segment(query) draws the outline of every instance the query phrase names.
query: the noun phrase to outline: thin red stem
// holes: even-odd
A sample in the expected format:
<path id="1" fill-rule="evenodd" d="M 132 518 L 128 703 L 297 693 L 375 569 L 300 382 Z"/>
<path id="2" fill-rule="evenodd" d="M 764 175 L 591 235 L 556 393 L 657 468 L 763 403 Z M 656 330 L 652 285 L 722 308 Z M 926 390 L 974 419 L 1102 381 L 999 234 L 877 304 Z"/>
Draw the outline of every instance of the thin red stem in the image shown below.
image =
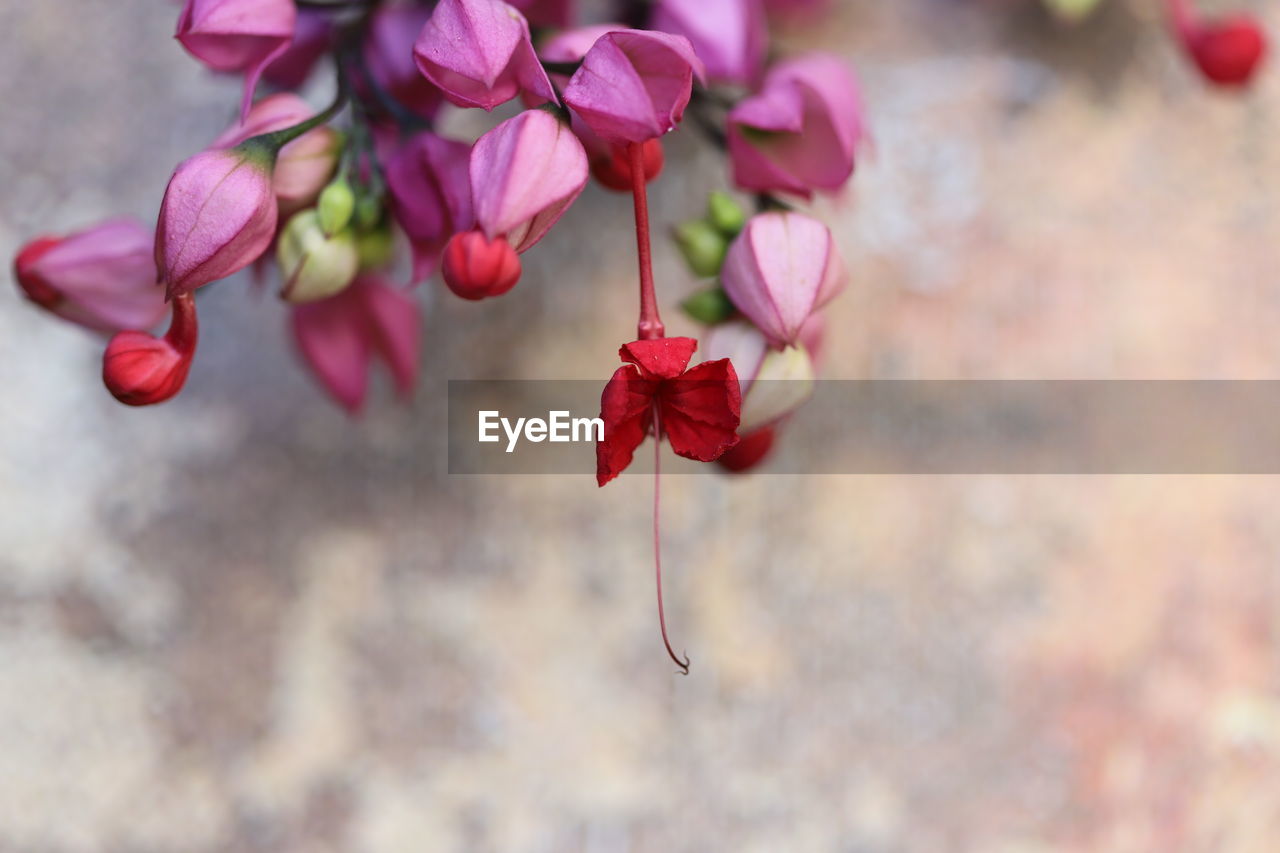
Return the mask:
<path id="1" fill-rule="evenodd" d="M 650 230 L 644 162 L 643 145 L 639 143 L 628 143 L 629 163 L 632 177 L 640 283 L 640 311 L 637 336 L 641 340 L 650 340 L 664 337 L 665 330 L 659 314 L 653 277 L 650 238 Z"/>
<path id="2" fill-rule="evenodd" d="M 669 640 L 665 619 L 664 602 L 662 585 L 660 518 L 660 478 L 661 442 L 661 426 L 659 413 L 655 402 L 653 413 L 655 438 L 653 526 L 655 571 L 658 612 L 662 639 L 668 655 L 681 669 L 680 675 L 688 675 L 690 662 L 688 655 L 682 660 L 675 653 Z"/>
<path id="3" fill-rule="evenodd" d="M 170 326 L 165 336 L 165 340 L 178 352 L 188 357 L 194 353 L 198 336 L 198 323 L 193 292 L 189 292 L 172 298 L 172 317 Z"/>

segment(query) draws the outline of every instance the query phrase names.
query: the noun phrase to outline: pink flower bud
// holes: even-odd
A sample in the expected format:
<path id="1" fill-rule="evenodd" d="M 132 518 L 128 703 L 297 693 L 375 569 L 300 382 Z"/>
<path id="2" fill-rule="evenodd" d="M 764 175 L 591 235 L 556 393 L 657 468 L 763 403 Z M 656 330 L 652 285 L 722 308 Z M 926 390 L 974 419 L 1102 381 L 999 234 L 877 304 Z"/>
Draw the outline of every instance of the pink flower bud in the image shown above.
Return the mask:
<path id="1" fill-rule="evenodd" d="M 353 415 L 361 410 L 367 392 L 369 368 L 374 357 L 380 358 L 389 368 L 401 396 L 410 395 L 417 379 L 421 325 L 419 307 L 409 295 L 376 276 L 364 276 L 331 299 L 294 306 L 291 317 L 291 329 L 303 360 L 334 399 Z"/>
<path id="2" fill-rule="evenodd" d="M 333 36 L 332 15 L 320 9 L 308 8 L 298 10 L 293 39 L 288 49 L 269 64 L 263 71 L 263 79 L 280 89 L 291 90 L 300 89 L 306 83 L 319 60 L 333 48 Z"/>
<path id="3" fill-rule="evenodd" d="M 443 248 L 453 234 L 471 227 L 473 219 L 468 166 L 471 153 L 471 145 L 424 132 L 415 136 L 403 147 L 384 161 L 392 213 L 410 240 L 414 259 L 413 281 L 420 282 L 435 273 Z"/>
<path id="4" fill-rule="evenodd" d="M 726 293 L 739 310 L 759 328 L 774 346 L 794 345 L 811 313 L 833 297 L 845 284 L 847 277 L 843 264 L 834 246 L 830 231 L 825 225 L 803 214 L 771 212 L 754 216 L 730 247 L 723 266 L 722 279 Z"/>
<path id="5" fill-rule="evenodd" d="M 499 236 L 491 241 L 480 231 L 474 230 L 455 235 L 445 248 L 442 269 L 443 277 L 450 290 L 461 298 L 475 300 L 501 295 L 509 291 L 519 280 L 522 270 L 518 255 L 504 237 Z"/>
<path id="6" fill-rule="evenodd" d="M 175 396 L 184 385 L 194 356 L 198 335 L 198 326 L 193 295 L 184 293 L 173 300 L 173 315 L 169 331 L 161 339 L 141 331 L 120 331 L 109 342 L 103 358 L 103 381 L 112 395 L 127 406 L 142 406 L 163 402 Z"/>
<path id="7" fill-rule="evenodd" d="M 705 68 L 686 37 L 642 30 L 615 30 L 601 36 L 583 58 L 583 64 L 574 74 L 564 92 L 564 100 L 599 137 L 612 142 L 642 142 L 663 135 L 679 123 L 690 98 L 694 75 L 703 80 Z"/>
<path id="8" fill-rule="evenodd" d="M 531 44 L 528 23 L 518 10 L 501 0 L 440 0 L 414 45 L 413 55 L 422 74 L 443 91 L 445 97 L 460 107 L 483 107 L 487 111 L 513 98 L 522 91 L 544 101 L 559 102 Z"/>
<path id="9" fill-rule="evenodd" d="M 132 219 L 115 219 L 61 238 L 47 237 L 30 242 L 19 251 L 14 263 L 15 279 L 30 300 L 65 320 L 93 329 L 107 331 L 150 328 L 159 322 L 166 312 L 163 289 L 157 286 L 153 232 Z"/>
<path id="10" fill-rule="evenodd" d="M 258 80 L 267 66 L 287 50 L 294 33 L 296 10 L 293 0 L 187 0 L 178 21 L 176 37 L 188 52 L 214 70 L 224 72 L 245 72 L 246 76 L 241 115 L 247 116 Z"/>
<path id="11" fill-rule="evenodd" d="M 654 29 L 687 37 L 698 56 L 705 63 L 707 76 L 713 81 L 749 85 L 756 82 L 763 62 L 767 39 L 767 29 L 761 0 L 661 0 L 656 7 L 651 24 Z"/>
<path id="12" fill-rule="evenodd" d="M 277 222 L 277 206 L 272 187 L 273 152 L 258 144 L 246 143 L 233 149 L 209 149 L 181 163 L 170 179 L 160 211 L 155 241 L 155 260 L 170 297 L 188 293 L 203 285 L 226 277 L 247 266 L 264 253 L 273 239 Z"/>
<path id="13" fill-rule="evenodd" d="M 281 148 L 276 160 L 272 181 L 273 191 L 283 213 L 289 215 L 313 203 L 336 169 L 339 154 L 340 140 L 338 132 L 326 124 L 311 130 Z M 278 93 L 255 102 L 244 122 L 230 127 L 212 143 L 212 148 L 232 148 L 255 136 L 292 127 L 312 117 L 315 112 L 303 99 L 292 93 Z"/>
<path id="14" fill-rule="evenodd" d="M 502 123 L 481 137 L 473 147 L 470 163 L 471 190 L 476 222 L 490 240 L 503 235 L 517 253 L 523 253 L 541 239 L 580 194 L 588 179 L 588 163 L 582 144 L 570 129 L 545 110 L 528 110 Z"/>
<path id="15" fill-rule="evenodd" d="M 383 5 L 376 10 L 370 24 L 363 51 L 364 60 L 374 83 L 399 104 L 427 119 L 434 116 L 443 100 L 442 91 L 420 73 L 414 59 L 414 46 L 419 33 L 424 29 L 431 13 L 429 8 L 411 5 Z"/>
<path id="16" fill-rule="evenodd" d="M 864 135 L 863 106 L 854 76 L 842 60 L 830 55 L 813 53 L 776 65 L 767 75 L 761 92 L 740 102 L 728 115 L 728 141 L 735 182 L 744 189 L 759 191 L 786 191 L 808 198 L 814 189 L 838 190 L 853 173 L 856 150 Z"/>

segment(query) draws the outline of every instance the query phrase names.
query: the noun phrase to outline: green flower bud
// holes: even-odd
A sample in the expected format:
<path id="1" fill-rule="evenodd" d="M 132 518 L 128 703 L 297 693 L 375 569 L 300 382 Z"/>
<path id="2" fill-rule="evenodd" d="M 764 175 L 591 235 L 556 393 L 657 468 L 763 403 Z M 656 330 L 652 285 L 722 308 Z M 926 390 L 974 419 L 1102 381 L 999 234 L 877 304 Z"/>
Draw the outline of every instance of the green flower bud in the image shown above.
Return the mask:
<path id="1" fill-rule="evenodd" d="M 331 237 L 346 228 L 351 222 L 355 212 L 356 202 L 355 194 L 345 177 L 340 176 L 324 188 L 318 199 L 317 208 L 319 224 L 326 235 Z"/>
<path id="2" fill-rule="evenodd" d="M 354 218 L 356 227 L 361 230 L 367 230 L 376 227 L 383 217 L 383 211 L 382 200 L 378 195 L 366 194 L 358 198 L 355 209 Z"/>
<path id="3" fill-rule="evenodd" d="M 359 257 L 353 232 L 349 228 L 329 238 L 320 225 L 317 210 L 309 209 L 295 214 L 280 233 L 277 249 L 277 260 L 284 282 L 281 297 L 295 303 L 315 301 L 332 296 L 346 288 L 354 279 L 358 271 Z"/>
<path id="4" fill-rule="evenodd" d="M 720 231 L 704 220 L 693 220 L 677 226 L 672 233 L 690 269 L 699 277 L 711 277 L 719 274 L 728 248 L 728 242 Z"/>
<path id="5" fill-rule="evenodd" d="M 717 284 L 694 294 L 681 303 L 681 307 L 688 316 L 697 321 L 709 326 L 724 322 L 734 314 L 736 309 L 721 286 Z"/>
<path id="6" fill-rule="evenodd" d="M 1060 19 L 1072 23 L 1081 21 L 1091 14 L 1100 3 L 1100 0 L 1042 0 L 1050 12 Z"/>
<path id="7" fill-rule="evenodd" d="M 363 271 L 385 268 L 394 258 L 395 242 L 393 230 L 385 224 L 375 229 L 358 233 L 356 238 L 360 269 Z"/>
<path id="8" fill-rule="evenodd" d="M 708 197 L 707 219 L 716 228 L 727 237 L 735 237 L 745 225 L 747 217 L 746 211 L 731 197 L 725 193 L 718 191 L 712 191 Z"/>

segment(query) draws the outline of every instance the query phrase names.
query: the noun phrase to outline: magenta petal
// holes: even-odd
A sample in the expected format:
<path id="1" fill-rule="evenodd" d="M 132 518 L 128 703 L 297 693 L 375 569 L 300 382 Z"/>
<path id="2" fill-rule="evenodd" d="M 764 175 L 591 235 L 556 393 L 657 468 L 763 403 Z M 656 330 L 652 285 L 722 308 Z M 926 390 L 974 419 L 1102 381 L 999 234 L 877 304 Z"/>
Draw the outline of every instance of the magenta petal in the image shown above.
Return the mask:
<path id="1" fill-rule="evenodd" d="M 599 38 L 583 59 L 583 64 L 572 77 L 564 94 L 565 101 L 599 137 L 616 142 L 643 142 L 666 133 L 681 120 L 691 94 L 694 75 L 702 80 L 704 68 L 686 37 L 635 29 L 608 32 Z"/>
<path id="2" fill-rule="evenodd" d="M 374 348 L 389 367 L 398 390 L 403 397 L 408 397 L 415 387 L 418 375 L 421 328 L 420 310 L 417 302 L 407 293 L 375 277 L 368 277 L 355 283 L 364 301 Z"/>
<path id="3" fill-rule="evenodd" d="M 430 118 L 437 112 L 443 98 L 439 89 L 422 75 L 415 62 L 413 49 L 418 36 L 430 18 L 430 10 L 421 6 L 399 5 L 381 5 L 375 12 L 371 21 L 362 54 L 373 81 L 398 103 L 419 115 Z"/>
<path id="4" fill-rule="evenodd" d="M 471 155 L 470 170 L 472 196 L 476 221 L 490 239 L 505 235 L 517 252 L 523 252 L 540 240 L 581 192 L 588 178 L 588 162 L 581 143 L 568 127 L 544 110 L 529 110 L 499 125 L 477 141 Z"/>
<path id="5" fill-rule="evenodd" d="M 735 305 L 776 345 L 794 345 L 802 328 L 814 309 L 827 278 L 834 251 L 831 234 L 825 225 L 805 215 L 796 213 L 765 213 L 753 217 L 729 249 L 722 272 L 722 278 L 726 292 Z"/>
<path id="6" fill-rule="evenodd" d="M 297 16 L 293 0 L 187 0 L 178 22 L 176 37 L 190 53 L 214 70 L 227 72 L 240 71 L 246 73 L 245 90 L 241 111 L 242 117 L 248 114 L 258 79 L 269 64 L 286 52 L 293 37 Z"/>
<path id="7" fill-rule="evenodd" d="M 420 282 L 436 272 L 444 246 L 453 234 L 469 229 L 473 223 L 468 167 L 471 145 L 423 132 L 412 138 L 403 148 L 384 160 L 392 213 L 410 240 L 414 256 L 414 282 Z"/>
<path id="8" fill-rule="evenodd" d="M 329 299 L 294 306 L 291 315 L 291 326 L 295 342 L 304 361 L 331 396 L 353 415 L 361 410 L 366 395 L 371 347 L 353 287 Z"/>
<path id="9" fill-rule="evenodd" d="M 522 88 L 546 100 L 555 101 L 555 94 L 533 51 L 527 22 L 517 9 L 501 0 L 440 0 L 416 41 L 413 52 L 418 68 L 454 104 L 465 107 L 480 107 L 489 110 L 515 97 Z"/>
<path id="10" fill-rule="evenodd" d="M 715 81 L 748 85 L 754 83 L 759 75 L 766 47 L 767 31 L 761 0 L 661 0 L 654 13 L 651 24 L 654 29 L 687 37 L 706 66 L 707 77 Z"/>

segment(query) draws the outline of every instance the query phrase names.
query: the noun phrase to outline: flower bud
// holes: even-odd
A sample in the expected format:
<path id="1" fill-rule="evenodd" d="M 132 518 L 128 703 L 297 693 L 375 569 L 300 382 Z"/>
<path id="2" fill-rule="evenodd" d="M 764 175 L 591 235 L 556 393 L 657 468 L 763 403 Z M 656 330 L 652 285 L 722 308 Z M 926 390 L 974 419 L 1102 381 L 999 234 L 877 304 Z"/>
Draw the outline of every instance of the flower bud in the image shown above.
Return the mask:
<path id="1" fill-rule="evenodd" d="M 109 391 L 118 401 L 131 406 L 149 405 L 166 401 L 176 395 L 183 387 L 194 355 L 198 334 L 198 327 L 193 296 L 188 293 L 173 299 L 173 315 L 169 331 L 161 339 L 141 331 L 125 331 L 117 333 L 109 342 L 103 357 L 103 381 Z"/>
<path id="2" fill-rule="evenodd" d="M 686 37 L 647 30 L 615 30 L 600 37 L 583 58 L 581 67 L 575 72 L 564 92 L 564 101 L 602 139 L 613 143 L 642 142 L 662 136 L 680 122 L 690 97 L 694 77 L 704 79 L 704 66 Z"/>
<path id="3" fill-rule="evenodd" d="M 764 58 L 767 36 L 762 0 L 659 0 L 654 11 L 651 25 L 653 29 L 684 36 L 688 38 L 697 54 L 706 64 L 707 77 L 712 81 L 748 85 L 755 82 Z"/>
<path id="4" fill-rule="evenodd" d="M 281 231 L 277 248 L 277 260 L 284 282 L 281 295 L 285 300 L 296 303 L 309 302 L 329 297 L 346 288 L 355 279 L 359 265 L 359 256 L 353 231 L 346 229 L 328 238 L 319 221 L 319 214 L 314 210 L 305 210 L 293 216 Z"/>
<path id="5" fill-rule="evenodd" d="M 1249 83 L 1265 55 L 1267 46 L 1261 27 L 1255 19 L 1246 15 L 1236 15 L 1213 21 L 1194 20 L 1181 32 L 1184 45 L 1205 78 L 1212 83 L 1225 87 L 1243 87 Z"/>
<path id="6" fill-rule="evenodd" d="M 729 319 L 736 313 L 736 309 L 720 285 L 716 284 L 692 295 L 681 303 L 681 307 L 689 317 L 705 325 L 712 326 L 722 323 Z"/>
<path id="7" fill-rule="evenodd" d="M 156 232 L 155 260 L 170 297 L 180 295 L 239 271 L 261 256 L 271 244 L 277 224 L 277 206 L 272 187 L 274 151 L 251 141 L 230 149 L 209 149 L 179 164 L 166 188 Z"/>
<path id="8" fill-rule="evenodd" d="M 604 150 L 591 158 L 591 174 L 602 186 L 615 191 L 631 193 L 633 187 L 629 153 L 626 145 L 604 144 Z M 655 138 L 642 143 L 642 147 L 645 178 L 646 183 L 651 182 L 659 176 L 664 166 L 664 155 L 660 140 Z"/>
<path id="9" fill-rule="evenodd" d="M 1051 13 L 1061 20 L 1070 23 L 1076 23 L 1086 19 L 1098 6 L 1101 0 L 1042 0 Z"/>
<path id="10" fill-rule="evenodd" d="M 709 195 L 708 200 L 707 217 L 708 221 L 727 237 L 732 238 L 738 235 L 746 223 L 747 215 L 744 209 L 731 197 L 725 193 L 718 191 L 712 191 Z"/>
<path id="11" fill-rule="evenodd" d="M 389 225 L 385 223 L 369 230 L 357 231 L 356 236 L 357 251 L 359 259 L 359 267 L 361 271 L 369 271 L 381 269 L 390 264 L 394 257 L 395 249 L 395 236 Z"/>
<path id="12" fill-rule="evenodd" d="M 858 86 L 849 67 L 838 57 L 818 53 L 805 55 L 775 65 L 766 76 L 761 93 L 740 101 L 728 114 L 728 143 L 735 183 L 741 188 L 754 191 L 785 191 L 809 198 L 815 189 L 834 191 L 843 186 L 853 172 L 856 150 L 864 135 L 863 112 Z"/>
<path id="13" fill-rule="evenodd" d="M 720 466 L 731 473 L 744 473 L 756 467 L 766 459 L 774 447 L 777 430 L 773 427 L 764 427 L 740 436 L 738 444 L 726 451 L 717 461 Z"/>
<path id="14" fill-rule="evenodd" d="M 769 349 L 766 353 L 752 381 L 743 389 L 741 430 L 748 432 L 772 424 L 801 406 L 813 394 L 814 376 L 812 361 L 803 346 L 790 346 L 780 350 Z"/>
<path id="15" fill-rule="evenodd" d="M 476 225 L 491 239 L 504 236 L 516 253 L 524 253 L 544 236 L 582 192 L 588 178 L 587 158 L 581 143 L 570 129 L 544 109 L 526 111 L 500 124 L 477 140 L 471 154 L 469 172 Z"/>
<path id="16" fill-rule="evenodd" d="M 451 238 L 444 251 L 442 267 L 443 278 L 452 292 L 465 299 L 478 300 L 507 293 L 518 281 L 522 271 L 518 255 L 503 236 L 490 241 L 479 229 L 458 234 Z"/>
<path id="17" fill-rule="evenodd" d="M 330 183 L 321 193 L 317 203 L 317 214 L 319 224 L 326 236 L 331 236 L 347 228 L 354 216 L 356 201 L 355 194 L 349 182 L 343 177 Z"/>
<path id="18" fill-rule="evenodd" d="M 296 20 L 296 8 L 292 0 L 187 0 L 178 21 L 176 37 L 188 52 L 214 70 L 224 72 L 244 72 L 246 76 L 241 116 L 247 117 L 257 83 L 264 69 L 287 50 L 293 37 Z"/>
<path id="19" fill-rule="evenodd" d="M 439 88 L 450 102 L 462 107 L 481 107 L 489 111 L 524 91 L 537 100 L 558 103 L 554 90 L 533 49 L 527 20 L 515 8 L 501 0 L 440 0 L 414 45 L 413 56 L 421 73 Z"/>
<path id="20" fill-rule="evenodd" d="M 796 343 L 801 330 L 811 313 L 835 295 L 845 282 L 844 269 L 827 226 L 803 214 L 771 212 L 754 216 L 729 249 L 722 271 L 722 279 L 726 293 L 740 311 L 760 329 L 773 345 L 782 346 Z"/>
<path id="21" fill-rule="evenodd" d="M 728 243 L 722 233 L 705 220 L 693 220 L 681 224 L 673 229 L 673 236 L 686 262 L 695 275 L 705 278 L 713 277 L 719 274 L 724 261 L 728 247 Z"/>
<path id="22" fill-rule="evenodd" d="M 276 157 L 272 180 L 272 186 L 283 215 L 288 215 L 312 204 L 335 172 L 342 144 L 341 133 L 326 125 L 315 128 L 283 146 Z M 303 99 L 293 93 L 277 93 L 253 103 L 245 122 L 230 127 L 214 141 L 210 148 L 233 148 L 256 136 L 292 127 L 312 117 L 314 111 Z"/>
<path id="23" fill-rule="evenodd" d="M 19 251 L 14 263 L 14 278 L 29 300 L 65 320 L 93 329 L 107 331 L 151 328 L 166 314 L 163 289 L 157 286 L 153 248 L 154 233 L 133 219 L 116 219 L 61 237 L 45 237 L 30 242 Z"/>

